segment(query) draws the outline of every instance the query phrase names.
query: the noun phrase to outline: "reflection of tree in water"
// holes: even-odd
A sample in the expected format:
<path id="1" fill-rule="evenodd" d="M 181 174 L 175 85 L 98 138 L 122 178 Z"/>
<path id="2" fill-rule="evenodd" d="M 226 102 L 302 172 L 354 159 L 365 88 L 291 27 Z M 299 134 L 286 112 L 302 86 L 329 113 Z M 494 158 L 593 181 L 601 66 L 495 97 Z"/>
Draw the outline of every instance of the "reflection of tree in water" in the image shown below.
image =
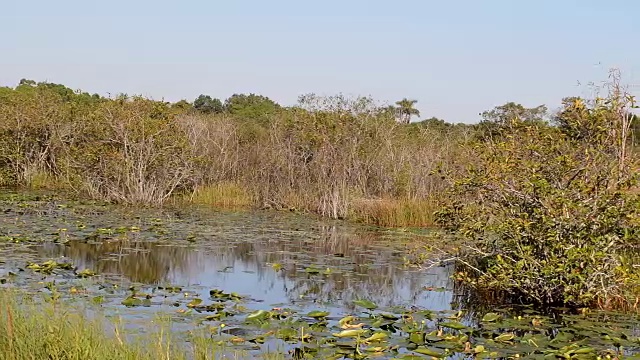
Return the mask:
<path id="1" fill-rule="evenodd" d="M 245 242 L 237 245 L 233 250 L 237 258 L 248 264 L 255 263 L 259 276 L 263 276 L 268 264 L 277 263 L 283 265 L 279 277 L 294 283 L 289 289 L 284 282 L 285 289 L 291 301 L 299 299 L 301 295 L 322 302 L 330 302 L 349 301 L 356 298 L 370 298 L 383 305 L 397 302 L 402 294 L 399 290 L 403 288 L 408 291 L 410 301 L 414 301 L 421 292 L 427 279 L 423 273 L 404 271 L 400 269 L 402 262 L 397 251 L 380 239 L 380 235 L 371 232 L 365 233 L 348 232 L 335 226 L 321 227 L 317 235 L 307 233 L 302 236 L 274 237 L 267 241 Z M 333 271 L 328 274 L 310 275 L 304 270 L 311 266 L 323 271 L 328 268 Z"/>
<path id="2" fill-rule="evenodd" d="M 122 274 L 131 281 L 152 284 L 166 283 L 178 273 L 178 278 L 192 278 L 206 270 L 206 264 L 212 264 L 218 269 L 240 265 L 255 272 L 258 282 L 270 281 L 283 287 L 290 301 L 299 300 L 301 296 L 320 302 L 347 303 L 356 298 L 368 298 L 383 305 L 398 302 L 401 297 L 409 296 L 409 301 L 414 300 L 431 279 L 423 273 L 401 270 L 402 256 L 375 232 L 358 232 L 352 228 L 325 226 L 306 231 L 281 229 L 269 224 L 243 227 L 240 232 L 237 225 L 226 223 L 215 228 L 209 243 L 199 243 L 192 248 L 173 246 L 160 246 L 157 242 L 111 241 L 94 244 L 79 242 L 70 242 L 64 247 L 63 254 L 73 259 L 77 266 L 91 268 L 101 273 Z M 308 267 L 314 267 L 322 272 L 329 268 L 332 273 L 311 275 L 304 271 Z M 276 263 L 282 265 L 282 270 L 276 274 L 270 265 Z M 212 277 L 225 276 L 214 273 Z M 442 280 L 439 274 L 437 280 Z"/>
<path id="3" fill-rule="evenodd" d="M 188 249 L 180 247 L 160 247 L 153 243 L 147 242 L 134 242 L 126 240 L 111 240 L 100 243 L 69 242 L 63 249 L 63 255 L 72 259 L 75 265 L 81 268 L 91 268 L 102 274 L 120 274 L 126 277 L 129 281 L 150 284 L 157 284 L 166 282 L 168 275 L 172 272 L 187 270 L 191 259 L 195 254 Z"/>

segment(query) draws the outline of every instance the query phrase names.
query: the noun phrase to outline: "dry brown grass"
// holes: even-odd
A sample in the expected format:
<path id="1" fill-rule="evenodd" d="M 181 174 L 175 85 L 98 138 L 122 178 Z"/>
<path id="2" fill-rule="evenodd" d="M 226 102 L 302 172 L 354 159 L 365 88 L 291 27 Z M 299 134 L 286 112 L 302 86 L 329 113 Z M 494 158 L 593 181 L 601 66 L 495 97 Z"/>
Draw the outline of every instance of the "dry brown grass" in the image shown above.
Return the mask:
<path id="1" fill-rule="evenodd" d="M 228 182 L 222 182 L 198 187 L 196 190 L 187 195 L 173 198 L 172 201 L 176 204 L 185 203 L 197 205 L 209 206 L 226 209 L 236 209 L 249 208 L 255 204 L 249 192 L 239 184 Z"/>

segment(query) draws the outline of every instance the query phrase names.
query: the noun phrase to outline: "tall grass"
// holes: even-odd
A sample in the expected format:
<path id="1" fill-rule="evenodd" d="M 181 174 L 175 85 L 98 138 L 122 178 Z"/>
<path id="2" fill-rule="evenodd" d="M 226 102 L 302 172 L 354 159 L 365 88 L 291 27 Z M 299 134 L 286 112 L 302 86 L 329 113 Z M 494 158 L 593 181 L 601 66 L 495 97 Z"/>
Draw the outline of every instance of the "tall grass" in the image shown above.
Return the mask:
<path id="1" fill-rule="evenodd" d="M 96 319 L 91 320 L 66 308 L 57 307 L 50 304 L 37 304 L 3 290 L 0 294 L 0 301 L 2 305 L 0 321 L 0 358 L 8 360 L 36 359 L 85 360 L 94 359 L 98 360 L 127 359 L 181 359 L 185 356 L 172 349 L 168 341 L 151 341 L 152 346 L 139 346 L 124 342 L 117 330 L 112 334 L 105 334 L 105 326 Z"/>
<path id="2" fill-rule="evenodd" d="M 229 209 L 239 209 L 251 207 L 255 204 L 250 193 L 241 185 L 229 182 L 221 182 L 197 187 L 191 192 L 183 196 L 177 196 L 172 199 L 173 205 L 188 204 L 211 206 L 218 208 Z"/>
<path id="3" fill-rule="evenodd" d="M 366 199 L 362 200 L 356 200 L 353 204 L 351 217 L 356 220 L 365 223 L 385 227 L 428 227 L 434 225 L 434 213 L 437 209 L 437 201 L 430 199 L 421 199 L 417 200 L 409 199 L 387 199 L 369 200 Z"/>
<path id="4" fill-rule="evenodd" d="M 189 343 L 177 341 L 164 324 L 149 324 L 149 328 L 156 328 L 156 333 L 141 335 L 135 340 L 124 336 L 120 324 L 116 324 L 98 314 L 89 318 L 80 310 L 64 304 L 55 304 L 34 301 L 33 298 L 7 290 L 0 290 L 0 360 L 37 360 L 41 359 L 62 360 L 182 360 L 194 358 L 203 360 L 225 358 L 252 358 L 248 354 L 232 351 L 226 351 L 223 345 L 203 337 L 195 338 Z M 276 353 L 258 357 L 265 359 L 283 359 L 283 355 Z"/>

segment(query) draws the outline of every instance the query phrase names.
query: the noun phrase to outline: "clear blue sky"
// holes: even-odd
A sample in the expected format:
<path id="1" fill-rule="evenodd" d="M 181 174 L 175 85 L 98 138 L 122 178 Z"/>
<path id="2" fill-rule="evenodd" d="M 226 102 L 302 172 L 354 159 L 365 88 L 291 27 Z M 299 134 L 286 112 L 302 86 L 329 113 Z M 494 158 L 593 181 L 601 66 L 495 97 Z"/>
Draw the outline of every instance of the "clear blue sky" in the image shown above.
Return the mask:
<path id="1" fill-rule="evenodd" d="M 137 94 L 174 101 L 184 98 L 192 101 L 200 92 L 224 99 L 234 93 L 253 92 L 263 94 L 285 105 L 292 105 L 302 93 L 372 95 L 376 100 L 393 102 L 403 97 L 416 98 L 423 117 L 437 116 L 451 122 L 476 122 L 479 112 L 512 100 L 531 107 L 543 103 L 555 108 L 563 96 L 585 95 L 585 87 L 578 87 L 577 83 L 605 79 L 608 67 L 621 67 L 629 84 L 640 85 L 640 0 L 539 0 L 535 1 L 501 0 L 432 1 L 426 0 L 322 0 L 171 1 L 123 0 L 100 1 L 74 0 L 21 0 L 5 2 L 0 11 L 0 85 L 14 85 L 22 78 L 60 83 L 91 92 Z"/>

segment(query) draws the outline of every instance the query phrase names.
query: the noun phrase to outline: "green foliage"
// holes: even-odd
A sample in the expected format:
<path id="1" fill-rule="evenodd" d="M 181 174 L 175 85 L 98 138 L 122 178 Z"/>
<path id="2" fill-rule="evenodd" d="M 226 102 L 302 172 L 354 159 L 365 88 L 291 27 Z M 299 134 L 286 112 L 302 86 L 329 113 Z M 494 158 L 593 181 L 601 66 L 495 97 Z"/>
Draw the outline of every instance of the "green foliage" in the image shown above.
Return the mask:
<path id="1" fill-rule="evenodd" d="M 491 110 L 481 113 L 482 121 L 494 123 L 501 125 L 505 125 L 515 119 L 526 122 L 532 122 L 543 123 L 548 108 L 544 105 L 541 105 L 534 108 L 526 108 L 522 105 L 513 102 L 509 102 L 503 105 L 498 106 Z"/>
<path id="2" fill-rule="evenodd" d="M 631 144 L 633 147 L 637 147 L 640 143 L 640 116 L 634 114 L 632 115 L 631 128 Z"/>
<path id="3" fill-rule="evenodd" d="M 85 103 L 73 104 L 65 101 L 58 91 L 45 87 L 26 85 L 31 83 L 23 80 L 23 85 L 18 86 L 15 90 L 3 91 L 0 95 L 0 166 L 8 170 L 10 175 L 4 177 L 4 182 L 13 185 L 19 183 L 29 184 L 32 175 L 46 171 L 52 171 L 56 167 L 57 159 L 54 155 L 54 151 L 69 134 L 69 130 L 62 131 L 67 125 L 73 111 L 82 107 Z"/>
<path id="4" fill-rule="evenodd" d="M 176 189 L 187 185 L 194 159 L 188 158 L 188 148 L 184 131 L 174 119 L 175 113 L 168 104 L 124 95 L 119 96 L 114 100 L 105 99 L 78 92 L 74 92 L 62 86 L 24 80 L 15 89 L 0 92 L 0 162 L 2 182 L 7 185 L 16 185 L 49 187 L 43 181 L 55 181 L 60 186 L 95 197 L 120 202 L 147 203 L 161 203 Z"/>
<path id="5" fill-rule="evenodd" d="M 184 339 L 178 339 L 171 331 L 171 322 L 164 316 L 159 316 L 148 324 L 153 330 L 144 333 L 132 334 L 122 320 L 107 316 L 100 308 L 87 309 L 75 304 L 53 301 L 45 302 L 41 296 L 23 294 L 5 289 L 0 289 L 0 302 L 2 306 L 0 320 L 0 359 L 7 360 L 38 359 L 83 360 L 138 360 L 175 359 L 180 360 L 192 358 L 191 352 L 198 358 L 216 358 L 228 356 L 239 358 L 245 355 L 244 351 L 228 349 L 220 342 L 214 342 L 195 331 L 190 338 L 189 350 L 182 346 Z M 284 359 L 283 355 L 262 358 Z"/>
<path id="6" fill-rule="evenodd" d="M 620 157 L 619 143 L 604 135 L 583 141 L 569 135 L 558 129 L 530 119 L 516 119 L 503 129 L 502 137 L 477 143 L 475 148 L 476 160 L 468 166 L 462 176 L 455 178 L 450 195 L 454 200 L 437 213 L 439 222 L 449 234 L 464 239 L 467 243 L 460 255 L 461 270 L 457 277 L 478 290 L 503 292 L 515 299 L 541 304 L 561 304 L 574 306 L 609 305 L 616 301 L 624 302 L 638 281 L 637 261 L 628 255 L 629 248 L 637 246 L 640 233 L 640 200 L 633 190 L 638 185 L 630 158 Z M 575 116 L 584 125 L 602 124 L 605 118 L 609 120 L 608 132 L 618 124 L 613 120 L 618 112 L 612 101 L 603 101 Z"/>
<path id="7" fill-rule="evenodd" d="M 193 108 L 193 105 L 186 100 L 183 99 L 171 105 L 171 106 L 173 109 L 177 109 L 181 111 L 185 111 L 190 109 Z"/>
<path id="8" fill-rule="evenodd" d="M 272 100 L 264 96 L 251 93 L 252 94 L 234 94 L 225 101 L 224 106 L 224 110 L 228 113 L 237 117 L 247 119 L 262 119 L 278 112 L 281 107 Z"/>
<path id="9" fill-rule="evenodd" d="M 500 136 L 511 124 L 514 121 L 520 121 L 528 123 L 535 123 L 541 125 L 547 124 L 546 117 L 548 110 L 546 106 L 542 105 L 532 108 L 527 108 L 520 104 L 511 102 L 505 104 L 483 112 L 480 115 L 482 119 L 478 125 L 476 126 L 478 130 L 477 137 L 482 140 Z"/>
<path id="10" fill-rule="evenodd" d="M 209 114 L 217 114 L 223 112 L 223 105 L 221 100 L 212 98 L 208 95 L 204 95 L 200 94 L 195 100 L 193 104 L 193 108 L 198 111 L 202 113 Z"/>
<path id="11" fill-rule="evenodd" d="M 173 350 L 169 351 L 171 343 L 158 335 L 158 339 L 151 337 L 147 340 L 159 341 L 157 345 L 146 347 L 141 344 L 129 343 L 123 343 L 117 328 L 115 334 L 105 334 L 104 325 L 100 323 L 98 319 L 92 320 L 80 315 L 72 315 L 79 310 L 67 309 L 61 310 L 50 304 L 36 304 L 34 300 L 26 300 L 24 296 L 17 296 L 3 289 L 0 293 L 2 303 L 2 316 L 0 316 L 0 329 L 3 334 L 0 338 L 0 358 L 9 360 L 28 359 L 118 359 L 157 359 L 167 355 L 170 351 L 172 358 L 183 358 L 178 352 Z"/>
<path id="12" fill-rule="evenodd" d="M 612 131 L 625 126 L 604 126 L 619 118 L 614 102 L 602 100 L 579 107 L 572 101 L 556 117 L 555 129 L 545 122 L 545 106 L 528 109 L 516 103 L 507 103 L 483 114 L 485 121 L 480 125 L 453 124 L 434 118 L 411 124 L 397 124 L 399 111 L 403 118 L 418 114 L 415 100 L 404 99 L 395 106 L 381 106 L 369 97 L 350 98 L 343 95 L 323 97 L 312 94 L 300 96 L 298 106 L 285 109 L 265 96 L 253 94 L 234 94 L 221 105 L 220 101 L 205 95 L 199 96 L 192 105 L 183 100 L 173 104 L 121 94 L 112 99 L 72 90 L 62 85 L 23 80 L 14 88 L 0 88 L 0 184 L 70 191 L 80 195 L 117 202 L 159 205 L 176 193 L 197 198 L 206 194 L 216 203 L 251 203 L 256 206 L 282 208 L 313 212 L 335 218 L 353 217 L 387 225 L 428 225 L 432 217 L 427 214 L 435 200 L 442 197 L 447 184 L 441 175 L 434 172 L 440 162 L 444 171 L 457 178 L 475 169 L 473 185 L 502 181 L 500 176 L 512 176 L 513 187 L 536 175 L 548 182 L 573 173 L 572 167 L 597 166 L 601 173 L 579 172 L 587 184 L 604 176 L 608 170 L 599 165 L 615 160 L 618 175 L 631 156 L 620 140 L 633 131 Z M 576 188 L 558 195 L 554 187 L 535 189 L 536 196 L 578 201 Z M 451 197 L 464 203 L 479 194 L 477 186 Z M 551 169 L 552 164 L 566 157 L 565 168 Z M 486 204 L 475 199 L 481 219 Z M 602 191 L 598 186 L 595 193 L 582 193 L 585 198 Z M 226 191 L 228 186 L 242 190 L 235 193 Z"/>
<path id="13" fill-rule="evenodd" d="M 15 90 L 21 92 L 30 92 L 34 91 L 43 93 L 44 92 L 57 94 L 63 102 L 77 102 L 88 103 L 102 100 L 104 99 L 97 94 L 90 95 L 89 93 L 79 91 L 75 91 L 69 88 L 64 85 L 46 82 L 36 82 L 32 80 L 22 79 L 19 83 Z"/>
<path id="14" fill-rule="evenodd" d="M 434 117 L 431 118 L 427 119 L 417 122 L 413 123 L 416 125 L 426 127 L 451 128 L 450 127 L 454 126 L 454 125 L 445 121 L 445 120 Z"/>
<path id="15" fill-rule="evenodd" d="M 606 147 L 616 143 L 615 135 L 612 131 L 611 124 L 621 117 L 628 117 L 630 132 L 628 135 L 633 135 L 632 131 L 637 129 L 638 125 L 638 117 L 630 112 L 631 108 L 623 114 L 619 114 L 613 111 L 609 111 L 610 104 L 608 99 L 603 99 L 599 98 L 592 102 L 591 107 L 588 101 L 579 97 L 570 97 L 563 99 L 563 107 L 554 118 L 554 124 L 567 136 L 572 139 L 579 141 L 586 141 L 597 144 L 602 147 Z"/>

